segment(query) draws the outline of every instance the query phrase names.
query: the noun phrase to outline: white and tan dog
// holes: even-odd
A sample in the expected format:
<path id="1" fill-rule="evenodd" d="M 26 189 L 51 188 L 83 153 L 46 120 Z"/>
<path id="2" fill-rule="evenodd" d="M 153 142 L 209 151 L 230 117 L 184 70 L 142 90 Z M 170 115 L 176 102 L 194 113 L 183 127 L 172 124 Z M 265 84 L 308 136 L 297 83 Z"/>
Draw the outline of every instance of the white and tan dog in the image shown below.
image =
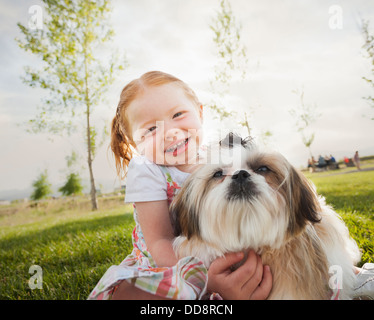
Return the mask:
<path id="1" fill-rule="evenodd" d="M 233 154 L 233 150 L 241 151 L 229 165 L 225 160 L 218 164 L 206 164 L 193 173 L 186 181 L 171 205 L 171 217 L 177 237 L 174 242 L 174 248 L 178 257 L 195 256 L 201 259 L 207 267 L 216 258 L 228 252 L 237 252 L 253 249 L 261 255 L 263 263 L 270 266 L 273 277 L 273 285 L 269 299 L 330 299 L 333 294 L 340 299 L 350 299 L 354 284 L 354 265 L 360 260 L 360 252 L 355 242 L 349 235 L 347 228 L 339 216 L 327 205 L 322 197 L 317 196 L 315 189 L 307 179 L 300 173 L 279 153 L 260 152 L 249 140 L 241 140 L 231 134 L 219 143 L 221 155 L 226 152 Z"/>

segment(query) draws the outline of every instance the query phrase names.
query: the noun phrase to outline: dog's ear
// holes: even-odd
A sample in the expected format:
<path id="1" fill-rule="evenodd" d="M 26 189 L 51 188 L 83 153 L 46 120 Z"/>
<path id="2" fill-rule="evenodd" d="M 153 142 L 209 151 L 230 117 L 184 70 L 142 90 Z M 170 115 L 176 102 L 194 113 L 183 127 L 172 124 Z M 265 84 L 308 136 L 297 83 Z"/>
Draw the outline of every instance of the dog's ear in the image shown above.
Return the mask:
<path id="1" fill-rule="evenodd" d="M 321 210 L 317 195 L 312 185 L 303 174 L 298 172 L 295 168 L 291 166 L 289 172 L 289 177 L 287 182 L 288 198 L 290 209 L 290 219 L 288 227 L 288 231 L 292 234 L 297 233 L 303 229 L 308 221 L 312 223 L 317 223 L 321 220 L 319 213 Z"/>
<path id="2" fill-rule="evenodd" d="M 181 235 L 185 236 L 189 239 L 193 236 L 200 236 L 199 221 L 197 211 L 195 207 L 195 203 L 191 202 L 189 198 L 189 190 L 192 183 L 192 179 L 188 178 L 185 182 L 183 187 L 178 193 L 172 202 L 169 209 L 171 223 L 173 228 L 174 236 L 176 237 Z"/>
<path id="3" fill-rule="evenodd" d="M 232 148 L 235 146 L 241 146 L 247 148 L 249 148 L 252 143 L 252 139 L 253 140 L 250 136 L 244 139 L 243 139 L 238 135 L 232 132 L 229 132 L 224 139 L 219 142 L 219 144 L 221 147 Z"/>

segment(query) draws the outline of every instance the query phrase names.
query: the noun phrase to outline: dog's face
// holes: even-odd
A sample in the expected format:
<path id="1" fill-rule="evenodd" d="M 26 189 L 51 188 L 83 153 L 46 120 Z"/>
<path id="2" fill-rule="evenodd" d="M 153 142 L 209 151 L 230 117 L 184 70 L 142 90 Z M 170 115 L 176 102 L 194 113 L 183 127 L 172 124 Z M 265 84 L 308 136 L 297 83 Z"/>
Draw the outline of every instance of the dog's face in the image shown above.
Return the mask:
<path id="1" fill-rule="evenodd" d="M 265 246 L 277 248 L 291 237 L 297 234 L 310 222 L 318 222 L 319 203 L 315 192 L 304 176 L 296 171 L 284 157 L 279 154 L 261 152 L 251 144 L 247 142 L 237 144 L 221 144 L 220 153 L 222 160 L 219 164 L 208 164 L 201 167 L 188 178 L 172 204 L 171 209 L 171 217 L 176 235 L 183 235 L 189 238 L 196 237 L 209 245 L 225 252 L 230 251 L 238 251 L 248 248 L 258 250 Z M 224 161 L 225 155 L 234 154 L 237 150 L 234 161 Z"/>

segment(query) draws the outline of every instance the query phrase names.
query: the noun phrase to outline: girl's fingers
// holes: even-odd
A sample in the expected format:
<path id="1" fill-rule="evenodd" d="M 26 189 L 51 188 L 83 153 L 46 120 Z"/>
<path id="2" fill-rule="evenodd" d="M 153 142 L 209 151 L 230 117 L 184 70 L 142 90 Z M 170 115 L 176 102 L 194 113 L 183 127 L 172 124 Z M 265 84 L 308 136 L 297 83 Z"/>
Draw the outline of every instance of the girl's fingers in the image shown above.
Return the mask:
<path id="1" fill-rule="evenodd" d="M 248 256 L 246 260 L 237 270 L 233 271 L 230 275 L 231 281 L 234 283 L 238 283 L 242 287 L 249 281 L 250 281 L 255 274 L 258 268 L 258 264 L 261 260 L 261 258 L 252 250 L 248 252 Z M 261 264 L 261 268 L 262 270 L 262 266 Z"/>
<path id="2" fill-rule="evenodd" d="M 219 274 L 227 272 L 230 267 L 234 264 L 239 262 L 243 259 L 244 255 L 242 252 L 238 252 L 240 253 L 231 253 L 225 254 L 225 256 L 224 257 L 220 257 L 213 261 L 209 268 L 209 271 L 215 274 Z"/>
<path id="3" fill-rule="evenodd" d="M 210 285 L 213 290 L 218 290 L 221 294 L 225 294 L 227 299 L 254 299 L 258 300 L 267 298 L 270 293 L 272 286 L 272 277 L 269 266 L 263 266 L 261 257 L 252 250 L 248 254 L 246 261 L 239 267 L 235 270 L 231 271 L 230 267 L 235 264 L 243 260 L 244 256 L 243 252 L 237 253 L 229 253 L 222 257 L 216 259 L 211 265 L 208 272 L 209 272 L 211 281 Z"/>
<path id="4" fill-rule="evenodd" d="M 256 288 L 254 292 L 250 298 L 252 300 L 262 300 L 266 299 L 269 295 L 271 291 L 272 287 L 272 283 L 273 281 L 271 271 L 269 266 L 264 266 L 263 275 L 262 281 L 261 281 L 260 285 Z"/>
<path id="5" fill-rule="evenodd" d="M 248 298 L 252 295 L 258 286 L 261 282 L 263 275 L 263 268 L 262 261 L 260 256 L 257 255 L 255 256 L 256 266 L 253 261 L 251 268 L 254 268 L 253 272 L 249 275 L 247 276 L 247 280 L 244 284 L 243 282 L 242 288 L 243 292 L 248 294 Z"/>

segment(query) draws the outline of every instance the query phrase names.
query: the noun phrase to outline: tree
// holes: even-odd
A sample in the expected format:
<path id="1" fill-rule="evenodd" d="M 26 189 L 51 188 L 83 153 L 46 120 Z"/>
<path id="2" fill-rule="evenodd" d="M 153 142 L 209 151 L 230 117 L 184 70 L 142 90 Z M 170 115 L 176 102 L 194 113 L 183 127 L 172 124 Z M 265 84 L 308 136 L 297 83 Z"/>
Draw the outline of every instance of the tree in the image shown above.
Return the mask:
<path id="1" fill-rule="evenodd" d="M 295 119 L 297 131 L 301 134 L 303 144 L 308 148 L 311 158 L 312 156 L 311 146 L 314 140 L 315 135 L 310 129 L 311 124 L 315 122 L 321 115 L 321 114 L 317 112 L 317 104 L 305 104 L 304 99 L 304 90 L 303 88 L 300 90 L 297 89 L 292 91 L 294 93 L 298 96 L 300 100 L 300 104 L 296 108 L 288 110 Z"/>
<path id="2" fill-rule="evenodd" d="M 220 9 L 212 20 L 209 26 L 213 33 L 213 39 L 217 52 L 218 62 L 214 68 L 214 78 L 210 82 L 211 91 L 215 94 L 215 99 L 207 106 L 212 110 L 216 117 L 222 120 L 226 118 L 232 119 L 233 123 L 243 127 L 250 137 L 252 130 L 250 123 L 248 113 L 253 114 L 253 108 L 250 106 L 246 106 L 246 111 L 241 114 L 226 106 L 223 100 L 229 93 L 231 89 L 231 84 L 234 80 L 238 81 L 242 81 L 246 79 L 248 65 L 247 50 L 246 46 L 243 44 L 241 36 L 242 26 L 236 19 L 233 13 L 229 0 L 220 0 Z M 263 141 L 267 141 L 272 135 L 271 131 L 267 130 L 261 134 Z"/>
<path id="3" fill-rule="evenodd" d="M 77 195 L 82 193 L 83 188 L 79 174 L 79 173 L 75 172 L 74 168 L 77 162 L 78 156 L 76 152 L 72 152 L 72 155 L 66 157 L 67 162 L 68 172 L 66 181 L 65 185 L 61 187 L 58 191 L 62 193 L 62 194 L 66 196 L 73 195 Z"/>
<path id="4" fill-rule="evenodd" d="M 107 56 L 103 48 L 107 47 L 114 34 L 113 30 L 109 24 L 110 7 L 109 0 L 88 1 L 84 0 L 61 1 L 49 0 L 43 0 L 45 11 L 48 15 L 43 15 L 42 29 L 30 29 L 18 23 L 19 28 L 24 37 L 24 40 L 16 39 L 20 47 L 40 58 L 43 66 L 38 70 L 30 66 L 25 68 L 26 76 L 22 79 L 27 85 L 44 89 L 49 93 L 35 118 L 29 121 L 29 131 L 37 133 L 43 131 L 55 134 L 70 134 L 79 130 L 83 130 L 84 134 L 91 188 L 91 201 L 93 211 L 98 208 L 97 204 L 95 182 L 92 165 L 97 145 L 96 137 L 98 130 L 92 123 L 92 115 L 96 106 L 102 101 L 103 95 L 114 80 L 115 73 L 124 68 L 125 61 L 120 61 L 118 54 L 111 53 Z"/>
<path id="5" fill-rule="evenodd" d="M 364 43 L 363 47 L 366 51 L 367 55 L 367 57 L 370 61 L 371 68 L 370 71 L 373 76 L 374 74 L 374 35 L 370 33 L 369 28 L 369 21 L 364 21 L 363 19 L 362 24 L 362 31 L 364 38 L 365 43 Z M 374 79 L 366 78 L 368 77 L 363 77 L 363 78 L 374 90 Z M 372 107 L 374 108 L 374 97 L 372 96 L 367 96 L 369 97 L 364 97 L 364 99 L 368 100 Z M 371 120 L 374 120 L 374 117 L 371 117 Z"/>
<path id="6" fill-rule="evenodd" d="M 64 186 L 60 187 L 58 191 L 62 193 L 62 194 L 66 196 L 73 195 L 77 195 L 82 193 L 83 186 L 81 184 L 81 180 L 78 173 L 70 173 L 67 178 L 67 181 Z"/>
<path id="7" fill-rule="evenodd" d="M 246 47 L 242 44 L 240 35 L 242 27 L 239 23 L 237 23 L 232 11 L 230 3 L 228 0 L 220 0 L 220 10 L 214 18 L 209 26 L 214 35 L 213 40 L 217 51 L 218 61 L 214 68 L 215 78 L 209 82 L 212 90 L 220 100 L 230 91 L 230 83 L 234 75 L 238 75 L 241 79 L 245 78 L 248 61 L 246 51 Z M 231 111 L 219 101 L 213 101 L 209 106 L 210 108 L 221 120 L 225 118 L 235 116 L 235 112 Z"/>
<path id="8" fill-rule="evenodd" d="M 45 171 L 40 174 L 38 178 L 34 181 L 32 185 L 34 189 L 33 193 L 31 195 L 31 199 L 34 200 L 38 200 L 44 198 L 50 194 L 52 193 L 51 185 L 48 181 L 48 174 L 46 169 Z"/>

